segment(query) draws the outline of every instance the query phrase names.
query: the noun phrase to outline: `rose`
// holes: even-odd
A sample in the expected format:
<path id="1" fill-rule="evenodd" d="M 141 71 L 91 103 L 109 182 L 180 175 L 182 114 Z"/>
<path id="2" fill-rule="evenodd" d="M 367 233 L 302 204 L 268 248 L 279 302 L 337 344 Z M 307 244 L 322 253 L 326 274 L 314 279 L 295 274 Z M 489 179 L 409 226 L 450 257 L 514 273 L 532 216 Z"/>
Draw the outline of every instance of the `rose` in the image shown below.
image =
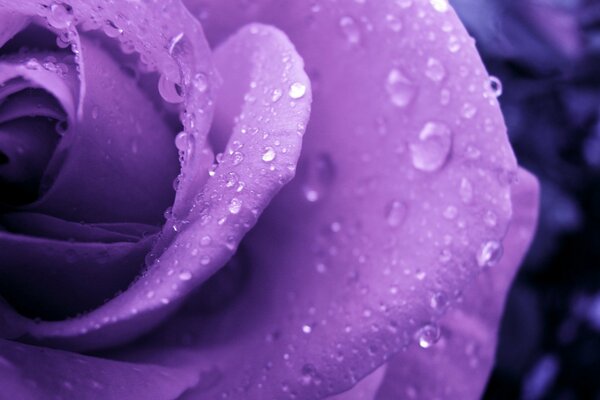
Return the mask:
<path id="1" fill-rule="evenodd" d="M 52 394 L 75 398 L 172 398 L 182 395 L 193 398 L 322 398 L 348 389 L 380 365 L 388 363 L 343 396 L 393 397 L 414 395 L 465 398 L 478 396 L 489 370 L 503 294 L 532 234 L 536 211 L 536 181 L 522 171 L 514 183 L 515 164 L 499 110 L 479 58 L 451 9 L 442 1 L 355 2 L 342 5 L 256 1 L 241 8 L 237 2 L 214 2 L 187 4 L 201 21 L 214 48 L 214 61 L 223 81 L 219 90 L 198 25 L 175 2 L 156 6 L 133 2 L 102 8 L 85 2 L 62 3 L 36 9 L 62 35 L 80 45 L 80 66 L 85 72 L 86 46 L 85 31 L 76 36 L 70 28 L 89 26 L 92 15 L 102 22 L 106 33 L 134 46 L 161 75 L 159 87 L 164 100 L 182 103 L 185 133 L 176 136 L 183 160 L 172 212 L 149 256 L 146 272 L 121 294 L 81 316 L 65 320 L 32 322 L 3 307 L 2 341 L 0 378 L 11 397 L 38 398 Z M 117 207 L 102 206 L 86 215 L 94 227 L 135 237 L 140 252 L 149 247 L 130 220 L 148 222 L 136 212 L 145 199 L 135 198 L 134 180 L 113 177 L 108 182 L 117 193 L 124 181 L 133 198 L 121 197 Z M 233 302 L 210 315 L 199 308 L 198 303 L 216 299 L 240 272 L 232 265 L 210 280 L 182 310 L 139 342 L 129 341 L 157 325 L 224 264 L 267 203 L 269 208 L 233 260 L 249 269 Z M 61 102 L 63 113 L 49 115 L 71 121 L 70 130 L 94 112 L 75 100 L 86 97 L 80 86 Z M 315 99 L 296 179 L 270 203 L 271 196 L 292 176 L 311 97 L 311 83 Z M 213 106 L 216 112 L 211 134 L 213 149 L 225 151 L 213 168 L 205 138 Z M 1 3 L 4 9 L 32 16 L 31 5 Z M 278 30 L 262 25 L 236 29 L 253 20 L 274 24 L 290 35 L 291 42 Z M 67 221 L 82 219 L 72 208 L 52 210 Z M 11 31 L 22 29 L 14 13 L 1 15 Z M 45 219 L 33 226 L 60 231 L 65 226 Z M 94 180 L 80 169 L 71 169 L 81 186 Z M 82 165 L 100 149 L 85 145 Z M 77 282 L 93 289 L 110 279 L 101 273 L 97 283 Z M 147 179 L 158 186 L 151 193 L 167 193 L 161 180 Z M 305 61 L 310 81 L 305 77 L 294 44 Z M 33 245 L 20 235 L 22 256 Z M 56 256 L 67 266 L 72 255 L 65 251 Z M 161 158 L 169 155 L 167 146 L 157 146 Z M 95 358 L 75 353 L 95 349 Z M 147 167 L 154 155 L 139 164 Z M 60 100 L 57 91 L 43 87 Z"/>

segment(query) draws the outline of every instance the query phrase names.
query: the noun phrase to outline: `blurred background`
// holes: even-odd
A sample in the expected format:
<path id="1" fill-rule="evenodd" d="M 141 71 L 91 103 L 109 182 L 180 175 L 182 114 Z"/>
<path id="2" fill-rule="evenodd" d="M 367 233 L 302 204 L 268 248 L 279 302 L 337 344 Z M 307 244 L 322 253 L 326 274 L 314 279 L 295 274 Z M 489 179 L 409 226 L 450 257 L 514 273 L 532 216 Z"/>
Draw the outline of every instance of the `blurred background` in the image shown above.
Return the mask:
<path id="1" fill-rule="evenodd" d="M 600 0 L 450 0 L 474 38 L 490 73 L 501 79 L 503 91 L 500 101 L 506 120 L 510 138 L 520 163 L 539 178 L 542 188 L 541 215 L 536 239 L 510 293 L 503 322 L 495 367 L 483 399 L 589 399 L 600 400 Z"/>

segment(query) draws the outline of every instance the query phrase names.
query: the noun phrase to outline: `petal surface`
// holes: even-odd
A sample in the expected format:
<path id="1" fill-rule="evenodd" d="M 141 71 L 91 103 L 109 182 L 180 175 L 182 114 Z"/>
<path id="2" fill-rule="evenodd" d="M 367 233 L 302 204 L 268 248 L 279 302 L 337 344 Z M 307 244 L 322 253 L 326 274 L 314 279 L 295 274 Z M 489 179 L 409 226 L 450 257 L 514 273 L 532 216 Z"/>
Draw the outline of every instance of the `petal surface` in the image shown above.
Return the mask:
<path id="1" fill-rule="evenodd" d="M 493 365 L 500 321 L 506 297 L 512 280 L 532 241 L 537 223 L 539 204 L 539 186 L 536 179 L 526 171 L 520 170 L 517 183 L 512 187 L 511 197 L 516 209 L 504 242 L 506 251 L 502 260 L 491 270 L 481 274 L 471 286 L 465 291 L 462 302 L 452 309 L 441 319 L 440 324 L 442 339 L 430 348 L 421 348 L 415 344 L 406 351 L 395 356 L 389 361 L 386 375 L 375 399 L 409 398 L 430 399 L 444 398 L 449 399 L 477 399 L 481 397 L 490 372 Z"/>
<path id="2" fill-rule="evenodd" d="M 0 339 L 0 383 L 2 387 L 1 399 L 30 400 L 52 397 L 68 400 L 100 398 L 111 399 L 152 399 L 161 400 L 176 399 L 188 388 L 197 385 L 199 378 L 198 374 L 189 371 L 162 367 L 153 365 L 144 365 L 112 361 L 55 350 L 21 344 Z"/>
<path id="3" fill-rule="evenodd" d="M 310 83 L 303 69 L 303 63 L 286 37 L 278 30 L 263 25 L 255 25 L 242 29 L 218 50 L 216 56 L 224 82 L 222 90 L 237 99 L 235 103 L 222 103 L 223 113 L 230 116 L 229 107 L 239 106 L 236 121 L 228 125 L 232 131 L 225 151 L 219 158 L 204 186 L 196 188 L 186 219 L 166 226 L 163 237 L 156 246 L 160 247 L 165 239 L 168 247 L 149 266 L 146 272 L 123 293 L 101 307 L 81 317 L 65 321 L 44 323 L 31 328 L 30 337 L 48 344 L 78 349 L 98 348 L 127 341 L 145 332 L 174 310 L 189 293 L 205 281 L 228 261 L 241 240 L 276 193 L 293 177 L 300 152 L 303 134 L 309 116 L 311 99 Z M 279 88 L 286 91 L 285 97 L 273 102 L 273 90 Z M 246 71 L 247 80 L 242 84 L 237 80 L 239 71 Z M 197 147 L 191 151 L 202 151 L 201 142 L 194 142 Z M 290 90 L 299 90 L 299 84 L 303 87 L 302 96 Z M 191 179 L 195 179 L 194 175 L 183 175 L 182 180 Z M 169 232 L 174 227 L 177 234 Z"/>
<path id="4" fill-rule="evenodd" d="M 196 2 L 191 7 L 204 22 L 208 36 L 215 44 L 223 40 L 239 21 L 257 20 L 281 27 L 290 37 L 305 60 L 313 84 L 314 103 L 297 177 L 274 201 L 244 245 L 251 271 L 248 285 L 236 303 L 218 317 L 188 317 L 172 323 L 154 345 L 169 347 L 165 360 L 220 368 L 224 377 L 207 392 L 197 393 L 198 399 L 221 395 L 239 399 L 278 398 L 316 399 L 346 391 L 397 352 L 414 344 L 415 333 L 441 316 L 430 304 L 432 296 L 443 292 L 451 304 L 487 266 L 497 263 L 502 242 L 511 216 L 510 185 L 517 170 L 500 111 L 473 43 L 447 3 L 436 1 L 393 1 L 309 4 L 305 2 L 256 2 L 238 11 L 232 2 Z M 154 350 L 139 350 L 138 357 L 161 358 Z M 178 340 L 195 344 L 182 347 Z"/>

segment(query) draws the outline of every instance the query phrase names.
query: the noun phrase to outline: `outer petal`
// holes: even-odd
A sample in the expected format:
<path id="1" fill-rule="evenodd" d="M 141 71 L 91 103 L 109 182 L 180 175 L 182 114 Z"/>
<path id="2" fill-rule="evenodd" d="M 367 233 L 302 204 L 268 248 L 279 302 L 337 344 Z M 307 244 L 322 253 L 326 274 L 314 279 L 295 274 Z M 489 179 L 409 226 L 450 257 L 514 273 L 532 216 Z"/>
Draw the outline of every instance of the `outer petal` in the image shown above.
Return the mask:
<path id="1" fill-rule="evenodd" d="M 156 366 L 112 361 L 55 350 L 46 349 L 0 340 L 0 384 L 2 388 L 0 399 L 7 400 L 33 400 L 45 398 L 54 398 L 79 400 L 84 399 L 148 399 L 165 400 L 178 398 L 186 389 L 197 384 L 199 380 L 198 374 L 189 371 Z"/>
<path id="2" fill-rule="evenodd" d="M 243 29 L 218 51 L 217 58 L 221 64 L 221 72 L 224 78 L 223 92 L 236 98 L 238 102 L 222 104 L 230 115 L 228 107 L 241 107 L 225 153 L 218 157 L 212 176 L 192 199 L 191 210 L 184 221 L 178 221 L 174 227 L 180 232 L 173 236 L 166 230 L 162 235 L 168 246 L 141 277 L 122 294 L 89 314 L 72 320 L 40 324 L 30 329 L 30 336 L 45 343 L 72 348 L 96 348 L 124 342 L 145 332 L 176 308 L 186 296 L 225 264 L 246 232 L 253 226 L 257 218 L 280 188 L 293 177 L 310 108 L 311 95 L 309 81 L 303 69 L 303 64 L 284 34 L 269 27 L 255 25 Z M 246 81 L 239 85 L 237 72 L 247 68 Z M 280 99 L 273 101 L 273 91 L 276 87 L 285 91 Z M 194 152 L 201 152 L 201 143 L 195 142 Z M 194 179 L 194 175 L 184 175 L 183 179 Z M 228 85 L 229 80 L 237 84 Z"/>
<path id="3" fill-rule="evenodd" d="M 396 355 L 389 361 L 386 376 L 376 398 L 383 400 L 401 398 L 436 399 L 480 399 L 493 364 L 499 325 L 507 293 L 511 282 L 534 236 L 539 206 L 539 186 L 536 179 L 526 171 L 521 170 L 518 177 L 518 183 L 513 187 L 511 196 L 515 209 L 510 227 L 504 242 L 506 251 L 502 260 L 493 270 L 480 275 L 464 294 L 463 301 L 445 315 L 441 322 L 442 338 L 439 343 L 431 348 L 423 349 L 415 345 L 406 352 Z"/>
<path id="4" fill-rule="evenodd" d="M 439 317 L 439 310 L 431 306 L 431 298 L 442 293 L 453 303 L 458 292 L 465 289 L 481 270 L 480 266 L 497 262 L 499 243 L 506 231 L 511 211 L 509 182 L 517 169 L 497 103 L 488 87 L 488 78 L 471 40 L 445 1 L 378 1 L 311 4 L 303 1 L 258 3 L 218 20 L 219 10 L 233 11 L 234 2 L 201 2 L 196 9 L 205 17 L 208 35 L 218 42 L 227 34 L 222 21 L 257 19 L 279 25 L 288 33 L 304 57 L 315 88 L 315 102 L 297 179 L 278 197 L 245 244 L 252 280 L 237 303 L 219 317 L 181 320 L 166 328 L 166 342 L 155 346 L 178 346 L 178 339 L 197 344 L 179 354 L 169 350 L 171 362 L 188 362 L 204 366 L 213 365 L 223 371 L 223 378 L 201 398 L 224 397 L 245 399 L 274 398 L 315 399 L 347 390 L 393 354 L 412 344 L 416 332 Z M 431 136 L 437 137 L 430 153 L 420 146 Z M 423 129 L 429 121 L 445 124 L 452 134 L 436 125 Z M 160 358 L 154 349 L 147 356 Z"/>

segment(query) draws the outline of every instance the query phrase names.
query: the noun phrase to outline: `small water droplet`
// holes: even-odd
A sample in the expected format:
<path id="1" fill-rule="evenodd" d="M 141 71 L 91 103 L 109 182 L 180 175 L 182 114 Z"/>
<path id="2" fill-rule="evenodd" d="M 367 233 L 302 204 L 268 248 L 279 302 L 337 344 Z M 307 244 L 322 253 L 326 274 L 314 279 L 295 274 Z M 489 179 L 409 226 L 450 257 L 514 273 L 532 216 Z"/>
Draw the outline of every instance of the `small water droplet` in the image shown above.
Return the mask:
<path id="1" fill-rule="evenodd" d="M 158 88 L 159 92 L 162 98 L 167 102 L 177 104 L 175 103 L 180 103 L 184 100 L 183 96 L 183 92 L 181 87 L 178 83 L 174 82 L 164 74 L 159 77 Z"/>
<path id="2" fill-rule="evenodd" d="M 484 221 L 487 226 L 492 227 L 496 226 L 497 222 L 497 216 L 493 211 L 489 210 L 485 213 L 484 217 Z"/>
<path id="3" fill-rule="evenodd" d="M 419 133 L 418 141 L 411 143 L 410 146 L 413 166 L 417 169 L 430 172 L 440 169 L 445 163 L 449 155 L 452 144 L 452 132 L 447 125 L 437 122 L 427 122 Z"/>
<path id="4" fill-rule="evenodd" d="M 437 312 L 441 312 L 443 311 L 447 308 L 449 304 L 449 300 L 447 295 L 443 292 L 437 292 L 432 295 L 430 299 L 430 305 L 433 309 L 439 311 Z"/>
<path id="5" fill-rule="evenodd" d="M 360 42 L 361 36 L 359 28 L 354 18 L 347 16 L 343 16 L 339 21 L 339 26 L 342 33 L 346 39 L 348 43 L 352 44 L 356 44 Z"/>
<path id="6" fill-rule="evenodd" d="M 468 119 L 472 119 L 475 115 L 477 113 L 477 109 L 472 103 L 466 102 L 463 106 L 461 111 L 461 115 L 465 118 Z"/>
<path id="7" fill-rule="evenodd" d="M 303 170 L 305 171 L 304 182 L 302 189 L 305 199 L 310 202 L 315 202 L 320 200 L 325 195 L 326 191 L 330 188 L 334 178 L 334 167 L 329 155 L 325 154 L 320 154 L 308 160 L 307 164 Z"/>
<path id="8" fill-rule="evenodd" d="M 237 198 L 233 198 L 230 202 L 228 208 L 228 209 L 230 213 L 235 215 L 239 213 L 241 209 L 242 205 L 242 201 Z"/>
<path id="9" fill-rule="evenodd" d="M 424 349 L 429 348 L 435 344 L 439 340 L 440 336 L 440 329 L 438 325 L 434 324 L 426 324 L 421 328 L 417 331 L 416 336 L 419 346 Z"/>
<path id="10" fill-rule="evenodd" d="M 390 227 L 397 227 L 401 225 L 404 221 L 406 217 L 407 212 L 407 208 L 404 202 L 398 200 L 394 200 L 387 205 L 385 214 L 387 223 Z"/>
<path id="11" fill-rule="evenodd" d="M 444 67 L 442 63 L 436 58 L 430 57 L 427 62 L 425 71 L 425 75 L 430 79 L 435 82 L 439 82 L 443 80 L 445 76 L 446 72 Z"/>
<path id="12" fill-rule="evenodd" d="M 442 13 L 446 12 L 449 8 L 449 4 L 448 4 L 447 0 L 430 0 L 430 3 L 435 10 Z"/>
<path id="13" fill-rule="evenodd" d="M 444 210 L 443 214 L 446 219 L 451 219 L 449 220 L 455 219 L 458 213 L 458 209 L 454 206 L 449 206 Z"/>
<path id="14" fill-rule="evenodd" d="M 283 93 L 283 92 L 281 89 L 277 88 L 273 90 L 271 100 L 273 101 L 271 102 L 276 102 L 282 97 Z"/>
<path id="15" fill-rule="evenodd" d="M 188 133 L 184 131 L 183 131 L 179 133 L 178 133 L 175 138 L 175 145 L 178 150 L 182 152 L 186 152 L 189 150 L 190 142 L 189 138 L 190 138 Z"/>
<path id="16" fill-rule="evenodd" d="M 402 108 L 411 103 L 416 94 L 417 86 L 398 69 L 394 68 L 388 73 L 387 77 L 385 87 L 391 102 L 396 106 Z"/>
<path id="17" fill-rule="evenodd" d="M 312 331 L 312 327 L 310 325 L 306 324 L 302 326 L 302 332 L 306 334 L 310 334 Z"/>
<path id="18" fill-rule="evenodd" d="M 497 264 L 500 260 L 503 254 L 503 249 L 502 244 L 498 241 L 494 240 L 490 240 L 483 243 L 480 248 L 477 254 L 477 262 L 480 267 L 491 267 Z"/>
<path id="19" fill-rule="evenodd" d="M 468 204 L 472 201 L 473 195 L 473 190 L 471 182 L 466 178 L 462 178 L 460 183 L 459 194 L 463 202 Z"/>
<path id="20" fill-rule="evenodd" d="M 208 89 L 208 77 L 203 73 L 197 73 L 194 77 L 192 81 L 193 86 L 200 92 L 203 93 Z"/>
<path id="21" fill-rule="evenodd" d="M 238 183 L 239 178 L 237 174 L 234 172 L 228 172 L 226 176 L 225 186 L 229 188 L 233 187 L 234 186 Z"/>
<path id="22" fill-rule="evenodd" d="M 460 50 L 461 46 L 460 42 L 457 36 L 453 35 L 451 35 L 448 39 L 447 47 L 450 52 L 452 53 L 456 53 Z"/>
<path id="23" fill-rule="evenodd" d="M 232 154 L 233 161 L 233 165 L 239 165 L 244 159 L 244 155 L 242 152 L 236 151 Z"/>
<path id="24" fill-rule="evenodd" d="M 276 154 L 275 150 L 271 147 L 266 147 L 262 155 L 262 160 L 265 162 L 270 162 L 274 160 L 276 156 Z"/>
<path id="25" fill-rule="evenodd" d="M 114 38 L 122 34 L 123 33 L 123 29 L 119 28 L 114 22 L 110 20 L 106 20 L 104 25 L 103 28 L 103 32 L 108 36 L 112 38 Z"/>
<path id="26" fill-rule="evenodd" d="M 190 270 L 182 270 L 179 274 L 178 276 L 181 281 L 187 281 L 191 280 L 193 276 Z"/>
<path id="27" fill-rule="evenodd" d="M 398 17 L 396 15 L 392 14 L 387 14 L 385 18 L 388 26 L 392 31 L 397 32 L 401 31 L 402 29 L 402 23 Z"/>
<path id="28" fill-rule="evenodd" d="M 489 87 L 494 95 L 495 97 L 499 97 L 502 95 L 503 91 L 502 83 L 501 83 L 500 79 L 494 76 L 490 76 L 489 81 Z"/>

